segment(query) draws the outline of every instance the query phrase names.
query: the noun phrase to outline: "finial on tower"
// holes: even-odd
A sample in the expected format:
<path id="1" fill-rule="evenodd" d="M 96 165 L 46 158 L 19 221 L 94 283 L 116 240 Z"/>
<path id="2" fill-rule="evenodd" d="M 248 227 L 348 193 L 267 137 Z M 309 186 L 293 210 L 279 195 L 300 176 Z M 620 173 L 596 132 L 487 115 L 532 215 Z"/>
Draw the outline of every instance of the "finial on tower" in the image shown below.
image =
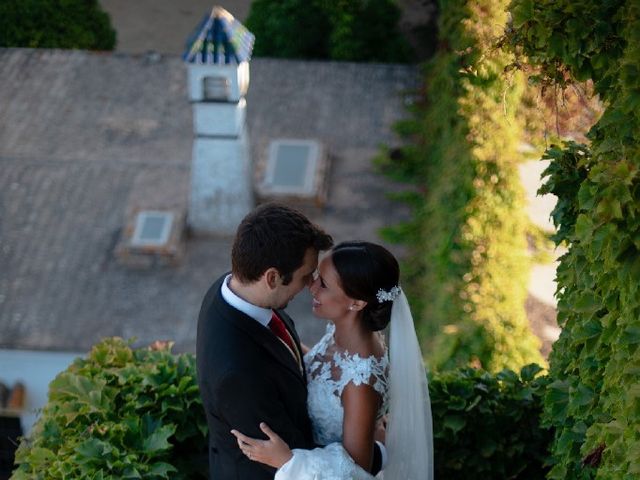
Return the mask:
<path id="1" fill-rule="evenodd" d="M 250 60 L 255 39 L 254 35 L 228 11 L 219 6 L 214 6 L 210 14 L 205 15 L 193 34 L 188 39 L 183 57 L 184 61 L 189 63 L 212 64 L 220 64 L 241 63 Z"/>

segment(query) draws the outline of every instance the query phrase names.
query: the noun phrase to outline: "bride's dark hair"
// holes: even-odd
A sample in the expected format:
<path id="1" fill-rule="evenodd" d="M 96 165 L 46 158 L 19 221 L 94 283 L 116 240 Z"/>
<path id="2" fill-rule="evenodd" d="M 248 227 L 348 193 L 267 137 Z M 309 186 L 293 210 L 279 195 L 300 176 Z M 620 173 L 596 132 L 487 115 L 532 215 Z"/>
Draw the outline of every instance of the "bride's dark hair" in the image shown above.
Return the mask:
<path id="1" fill-rule="evenodd" d="M 385 247 L 369 242 L 343 242 L 334 247 L 331 253 L 332 262 L 339 276 L 342 289 L 350 298 L 366 301 L 367 304 L 363 310 L 363 320 L 370 331 L 378 331 L 384 329 L 390 321 L 392 301 L 379 302 L 376 295 L 380 289 L 387 291 L 398 285 L 399 277 L 399 266 L 397 260 Z"/>

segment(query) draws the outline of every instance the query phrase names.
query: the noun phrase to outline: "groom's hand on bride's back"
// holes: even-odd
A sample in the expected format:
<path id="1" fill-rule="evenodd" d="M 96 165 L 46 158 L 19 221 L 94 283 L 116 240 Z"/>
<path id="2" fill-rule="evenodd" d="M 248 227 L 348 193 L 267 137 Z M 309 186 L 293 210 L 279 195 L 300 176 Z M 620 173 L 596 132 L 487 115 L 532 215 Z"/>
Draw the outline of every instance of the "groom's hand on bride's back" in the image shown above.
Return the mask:
<path id="1" fill-rule="evenodd" d="M 374 444 L 374 451 L 372 467 L 371 474 L 376 475 L 381 471 L 384 466 L 384 455 L 381 450 L 381 446 L 380 444 L 384 445 L 386 437 L 387 416 L 386 415 L 381 418 L 377 420 L 374 433 L 374 440 L 379 443 Z"/>
<path id="2" fill-rule="evenodd" d="M 374 434 L 374 440 L 385 444 L 386 432 L 387 416 L 385 415 L 376 422 L 376 426 Z"/>

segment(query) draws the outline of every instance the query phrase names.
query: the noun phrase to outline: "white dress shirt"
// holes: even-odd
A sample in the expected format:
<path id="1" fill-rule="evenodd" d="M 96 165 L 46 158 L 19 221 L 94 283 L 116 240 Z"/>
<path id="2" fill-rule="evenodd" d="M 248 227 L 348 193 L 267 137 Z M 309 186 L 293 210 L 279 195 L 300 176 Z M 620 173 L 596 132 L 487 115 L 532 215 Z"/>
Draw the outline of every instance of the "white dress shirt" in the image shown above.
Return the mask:
<path id="1" fill-rule="evenodd" d="M 248 302 L 237 295 L 229 288 L 228 284 L 233 274 L 229 274 L 224 280 L 221 289 L 221 294 L 223 298 L 228 304 L 255 320 L 267 328 L 274 312 L 270 309 L 256 306 Z"/>

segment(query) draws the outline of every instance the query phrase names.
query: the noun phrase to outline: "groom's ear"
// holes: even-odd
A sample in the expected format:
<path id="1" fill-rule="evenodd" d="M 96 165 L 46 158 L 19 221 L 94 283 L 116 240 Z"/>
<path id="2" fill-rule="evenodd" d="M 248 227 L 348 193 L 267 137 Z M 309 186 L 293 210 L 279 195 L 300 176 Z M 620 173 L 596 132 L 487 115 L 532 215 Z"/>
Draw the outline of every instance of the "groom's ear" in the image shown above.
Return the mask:
<path id="1" fill-rule="evenodd" d="M 279 271 L 275 267 L 271 267 L 265 271 L 263 275 L 263 281 L 265 282 L 269 289 L 274 290 L 281 282 L 281 277 Z"/>

